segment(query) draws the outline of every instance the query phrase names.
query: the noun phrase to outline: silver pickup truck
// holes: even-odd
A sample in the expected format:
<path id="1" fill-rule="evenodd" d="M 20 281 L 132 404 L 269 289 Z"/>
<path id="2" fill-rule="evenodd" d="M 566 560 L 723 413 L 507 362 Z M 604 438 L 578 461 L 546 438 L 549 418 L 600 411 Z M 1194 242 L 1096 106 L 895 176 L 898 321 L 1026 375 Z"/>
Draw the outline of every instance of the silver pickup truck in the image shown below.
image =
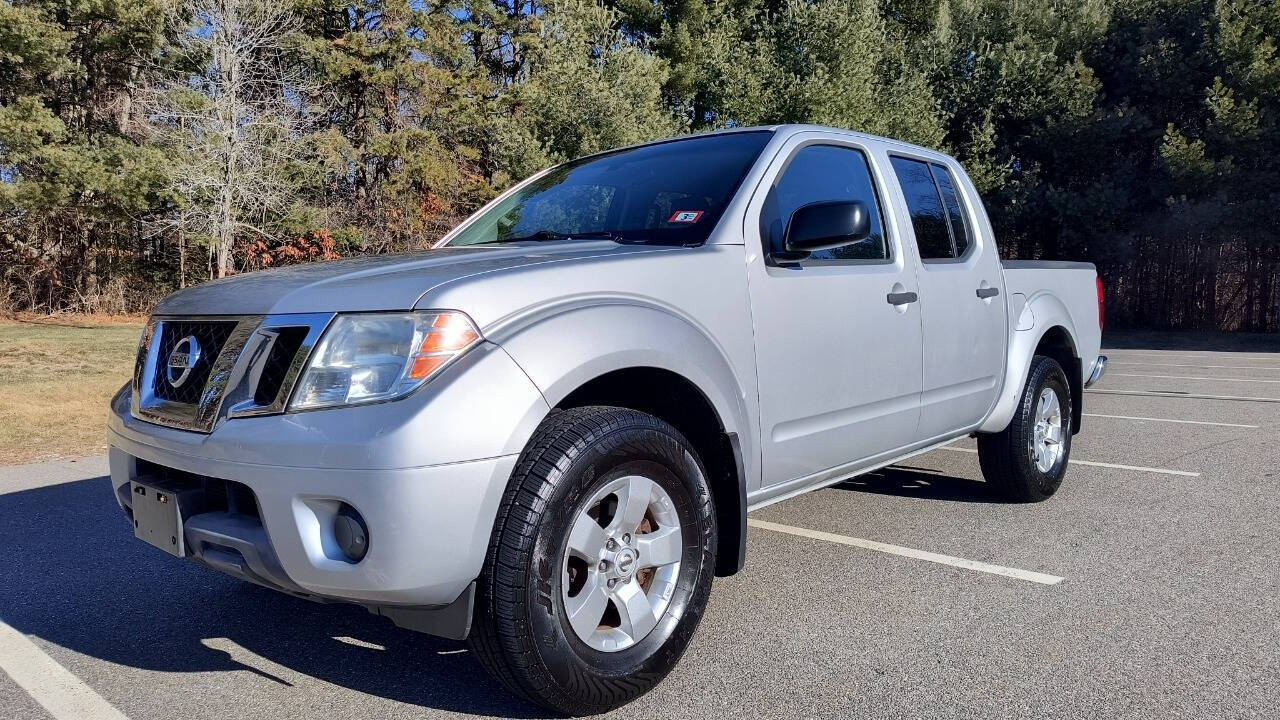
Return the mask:
<path id="1" fill-rule="evenodd" d="M 530 177 L 479 211 L 423 254 L 363 258 L 246 274 L 181 291 L 162 301 L 141 336 L 134 379 L 113 398 L 109 423 L 112 486 L 138 537 L 172 554 L 295 596 L 360 604 L 404 627 L 470 642 L 478 659 L 505 687 L 558 712 L 581 715 L 618 707 L 654 687 L 677 663 L 704 612 L 714 576 L 735 573 L 746 561 L 746 513 L 976 433 L 982 472 L 994 491 L 1014 501 L 1043 501 L 1059 487 L 1081 419 L 1082 390 L 1101 376 L 1102 287 L 1091 264 L 1001 261 L 983 204 L 964 170 L 949 156 L 892 140 L 811 125 L 734 130 L 631 147 L 575 160 Z"/>

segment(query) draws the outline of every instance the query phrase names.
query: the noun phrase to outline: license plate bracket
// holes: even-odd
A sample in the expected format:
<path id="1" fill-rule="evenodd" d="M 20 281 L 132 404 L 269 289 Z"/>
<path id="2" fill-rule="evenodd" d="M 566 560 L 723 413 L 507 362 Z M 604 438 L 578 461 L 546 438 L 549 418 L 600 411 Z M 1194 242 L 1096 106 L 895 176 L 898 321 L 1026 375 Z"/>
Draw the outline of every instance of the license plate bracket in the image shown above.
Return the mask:
<path id="1" fill-rule="evenodd" d="M 187 553 L 183 533 L 183 513 L 184 497 L 194 491 L 176 489 L 157 484 L 133 480 L 131 484 L 132 509 L 136 537 L 176 557 L 185 557 Z"/>

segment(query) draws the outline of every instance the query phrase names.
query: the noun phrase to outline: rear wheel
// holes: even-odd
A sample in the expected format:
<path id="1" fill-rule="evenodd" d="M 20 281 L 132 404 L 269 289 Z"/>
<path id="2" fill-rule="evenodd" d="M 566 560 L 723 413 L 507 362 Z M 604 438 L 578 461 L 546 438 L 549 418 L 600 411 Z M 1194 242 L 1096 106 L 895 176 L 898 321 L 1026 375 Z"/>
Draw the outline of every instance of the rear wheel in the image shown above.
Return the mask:
<path id="1" fill-rule="evenodd" d="M 656 685 L 674 666 L 689 642 L 705 607 L 714 572 L 715 520 L 705 476 L 687 441 L 672 427 L 658 418 L 629 409 L 587 406 L 556 413 L 541 426 L 518 464 L 501 507 L 481 577 L 471 642 L 478 660 L 509 689 L 551 710 L 574 715 L 604 712 L 631 701 Z"/>
<path id="2" fill-rule="evenodd" d="M 1052 496 L 1061 484 L 1068 462 L 1071 444 L 1071 395 L 1065 372 L 1053 358 L 1038 355 L 1033 357 L 1032 366 L 1017 409 L 1009 425 L 1002 432 L 978 435 L 979 458 L 984 477 L 1006 498 L 1019 502 L 1037 502 Z"/>

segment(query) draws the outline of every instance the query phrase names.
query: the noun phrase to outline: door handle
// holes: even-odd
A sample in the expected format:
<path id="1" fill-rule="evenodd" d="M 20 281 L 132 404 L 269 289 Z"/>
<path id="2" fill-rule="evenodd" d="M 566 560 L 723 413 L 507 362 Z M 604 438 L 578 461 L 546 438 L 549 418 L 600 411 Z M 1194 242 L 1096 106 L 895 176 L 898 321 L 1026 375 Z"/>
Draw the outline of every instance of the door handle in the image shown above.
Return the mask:
<path id="1" fill-rule="evenodd" d="M 989 287 L 987 288 L 978 288 L 976 291 L 976 296 L 981 299 L 993 298 L 999 295 L 999 289 L 995 287 Z"/>
<path id="2" fill-rule="evenodd" d="M 903 305 L 916 302 L 918 298 L 917 293 L 913 292 L 901 292 L 897 293 L 889 293 L 887 296 L 888 303 L 892 305 Z"/>

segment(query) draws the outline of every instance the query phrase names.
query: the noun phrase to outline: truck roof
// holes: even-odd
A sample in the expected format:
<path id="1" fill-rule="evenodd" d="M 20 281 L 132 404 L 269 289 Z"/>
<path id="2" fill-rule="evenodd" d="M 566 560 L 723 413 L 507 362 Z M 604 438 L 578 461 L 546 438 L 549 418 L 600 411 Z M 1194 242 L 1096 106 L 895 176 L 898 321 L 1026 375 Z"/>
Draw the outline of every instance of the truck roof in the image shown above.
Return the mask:
<path id="1" fill-rule="evenodd" d="M 811 124 L 792 123 L 725 128 L 711 131 L 664 138 L 606 150 L 584 156 L 591 157 L 633 148 L 637 148 L 700 136 L 766 131 L 789 136 L 800 132 L 820 132 L 852 138 L 871 143 L 880 143 L 928 157 L 953 160 L 949 155 L 934 149 L 887 137 L 835 127 Z"/>
<path id="2" fill-rule="evenodd" d="M 892 145 L 918 153 L 950 157 L 940 151 L 893 138 L 836 127 L 813 124 L 792 123 L 742 128 L 742 130 L 761 130 L 765 129 L 789 135 L 801 132 L 824 132 L 852 137 L 871 142 L 878 142 Z"/>

